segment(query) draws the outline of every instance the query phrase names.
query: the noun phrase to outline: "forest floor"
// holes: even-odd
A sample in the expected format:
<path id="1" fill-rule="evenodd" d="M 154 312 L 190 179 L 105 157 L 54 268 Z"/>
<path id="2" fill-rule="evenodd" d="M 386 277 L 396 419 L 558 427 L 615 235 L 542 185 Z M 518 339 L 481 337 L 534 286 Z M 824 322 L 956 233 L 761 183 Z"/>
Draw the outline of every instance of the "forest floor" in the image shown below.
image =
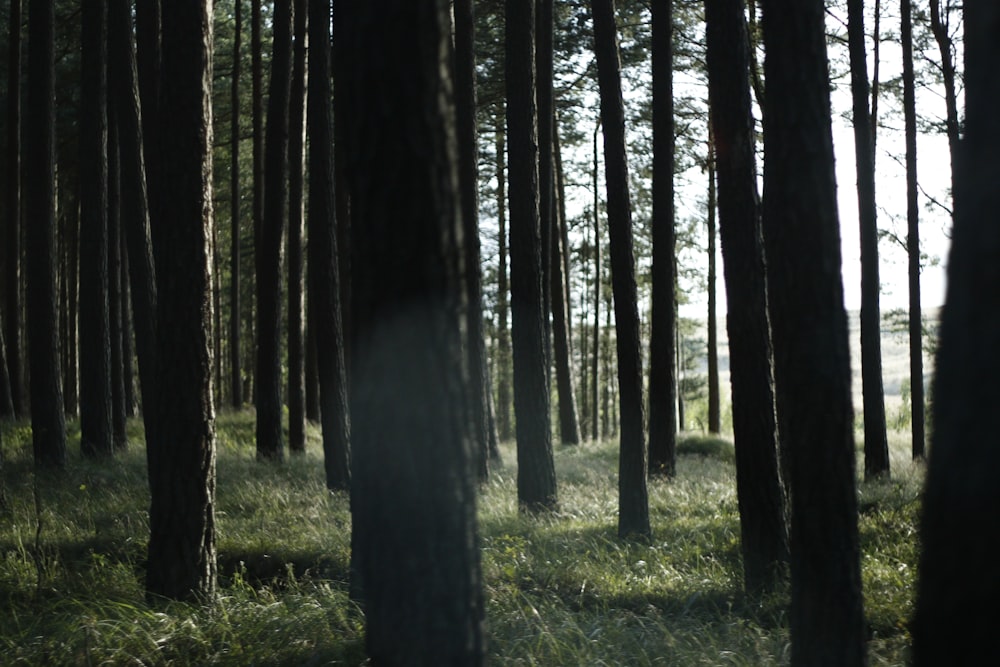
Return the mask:
<path id="1" fill-rule="evenodd" d="M 133 447 L 111 462 L 88 462 L 78 456 L 79 431 L 71 431 L 71 461 L 65 473 L 35 477 L 30 461 L 30 433 L 27 425 L 5 425 L 7 510 L 0 519 L 0 665 L 365 665 L 362 619 L 348 601 L 349 515 L 347 497 L 325 493 L 318 432 L 310 427 L 307 453 L 278 466 L 255 462 L 252 411 L 219 415 L 217 516 L 220 587 L 217 598 L 205 606 L 175 603 L 147 604 L 142 588 L 148 528 L 148 491 L 139 423 L 131 423 Z M 676 480 L 652 482 L 650 489 L 653 540 L 645 544 L 617 539 L 617 450 L 614 442 L 556 447 L 560 510 L 551 516 L 529 518 L 517 512 L 515 455 L 512 444 L 502 447 L 506 463 L 483 489 L 479 508 L 490 664 L 499 665 L 787 665 L 790 659 L 786 591 L 751 600 L 743 594 L 732 442 L 692 435 L 683 438 Z M 907 661 L 918 548 L 917 521 L 923 466 L 909 462 L 907 433 L 892 433 L 892 480 L 859 484 L 863 580 L 871 665 L 904 665 Z"/>

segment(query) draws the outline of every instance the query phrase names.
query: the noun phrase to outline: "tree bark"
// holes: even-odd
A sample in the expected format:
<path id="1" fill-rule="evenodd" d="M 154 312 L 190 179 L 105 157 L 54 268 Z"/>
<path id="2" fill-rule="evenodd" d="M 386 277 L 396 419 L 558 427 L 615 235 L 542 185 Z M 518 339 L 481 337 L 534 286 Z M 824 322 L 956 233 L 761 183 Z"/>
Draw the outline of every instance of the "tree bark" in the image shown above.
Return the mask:
<path id="1" fill-rule="evenodd" d="M 163 177 L 170 186 L 171 196 L 162 201 L 164 218 L 173 223 L 164 229 L 158 300 L 157 397 L 151 409 L 157 411 L 157 443 L 171 443 L 169 448 L 155 446 L 150 461 L 150 532 L 146 580 L 147 597 L 206 601 L 216 590 L 215 509 L 215 430 L 212 391 L 212 286 L 211 282 L 212 172 L 211 88 L 212 20 L 211 2 L 173 0 L 163 14 L 163 123 L 170 141 L 163 144 Z"/>
<path id="2" fill-rule="evenodd" d="M 310 0 L 309 40 L 311 45 L 308 105 L 310 204 L 308 216 L 308 288 L 314 316 L 312 323 L 316 331 L 318 373 L 326 485 L 331 490 L 349 490 L 351 474 L 349 405 L 343 330 L 341 326 L 340 271 L 336 228 L 335 179 L 332 157 L 333 113 L 330 92 L 330 0 Z"/>
<path id="3" fill-rule="evenodd" d="M 484 663 L 483 598 L 476 525 L 474 455 L 464 398 L 469 379 L 461 329 L 467 308 L 461 273 L 462 249 L 453 112 L 447 66 L 449 29 L 447 0 L 418 3 L 396 0 L 389 2 L 347 4 L 339 39 L 349 40 L 349 76 L 341 91 L 349 103 L 348 170 L 352 177 L 352 217 L 363 234 L 354 234 L 354 312 L 352 352 L 352 409 L 355 486 L 363 490 L 352 497 L 353 526 L 357 534 L 365 602 L 368 653 L 373 664 L 480 665 Z"/>
<path id="4" fill-rule="evenodd" d="M 824 3 L 820 0 L 805 0 L 792 4 L 768 0 L 764 1 L 765 76 L 768 88 L 764 117 L 765 152 L 763 218 L 780 427 L 789 455 L 791 498 L 791 607 L 792 665 L 860 665 L 865 663 L 865 621 L 862 607 L 851 393 L 851 376 L 846 313 L 844 309 L 827 62 L 824 27 Z"/>
<path id="5" fill-rule="evenodd" d="M 716 218 L 717 198 L 715 141 L 709 120 L 709 139 L 707 149 L 708 192 L 707 210 L 708 261 L 707 284 L 708 309 L 707 318 L 708 432 L 714 434 L 719 434 L 721 430 L 721 417 L 717 325 L 716 268 Z"/>
<path id="6" fill-rule="evenodd" d="M 163 134 L 161 126 L 161 48 L 162 0 L 136 0 L 135 13 L 136 57 L 138 75 L 136 79 L 140 100 L 142 131 L 149 223 L 154 261 L 158 261 L 164 224 L 161 212 L 161 203 L 165 195 L 160 190 L 163 180 L 161 175 Z"/>
<path id="7" fill-rule="evenodd" d="M 652 4 L 653 19 L 653 146 L 652 301 L 649 391 L 649 471 L 656 476 L 673 477 L 676 471 L 677 393 L 677 376 L 675 342 L 676 316 L 675 295 L 675 251 L 673 170 L 674 166 L 674 113 L 672 80 L 673 60 L 673 0 L 654 0 Z"/>
<path id="8" fill-rule="evenodd" d="M 934 384 L 934 419 L 921 518 L 919 576 L 913 632 L 914 667 L 946 664 L 963 665 L 989 664 L 994 658 L 998 610 L 990 604 L 1000 592 L 1000 581 L 990 573 L 996 554 L 982 535 L 983 526 L 994 525 L 1000 515 L 1000 491 L 994 475 L 1000 460 L 992 409 L 1000 398 L 995 378 L 1000 369 L 1000 324 L 995 309 L 982 306 L 1000 300 L 1000 238 L 997 233 L 996 216 L 1000 201 L 996 183 L 1000 175 L 1000 125 L 996 116 L 1000 93 L 996 74 L 1000 63 L 1000 45 L 995 38 L 1000 21 L 1000 7 L 990 2 L 966 2 L 964 6 L 965 38 L 965 131 L 960 153 L 962 177 L 955 195 L 955 216 Z"/>
<path id="9" fill-rule="evenodd" d="M 118 131 L 115 116 L 111 113 L 108 126 L 108 207 L 107 211 L 108 311 L 110 353 L 110 395 L 112 452 L 124 451 L 127 447 L 126 418 L 126 405 L 123 340 L 125 335 L 122 313 L 123 307 L 122 272 L 120 172 Z"/>
<path id="10" fill-rule="evenodd" d="M 292 78 L 289 111 L 289 203 L 287 287 L 287 328 L 289 450 L 294 453 L 305 453 L 305 389 L 304 270 L 304 188 L 306 112 L 306 52 L 308 43 L 307 32 L 307 0 L 294 0 L 294 38 Z"/>
<path id="11" fill-rule="evenodd" d="M 497 332 L 497 381 L 496 418 L 499 438 L 503 441 L 509 441 L 513 436 L 511 412 L 511 359 L 510 336 L 508 325 L 508 305 L 509 296 L 507 262 L 508 258 L 508 242 L 506 212 L 506 145 L 503 121 L 498 111 L 496 133 L 496 157 L 498 237 L 498 267 L 497 308 L 498 327 Z"/>
<path id="12" fill-rule="evenodd" d="M 289 168 L 289 107 L 292 66 L 292 29 L 293 11 L 292 0 L 276 0 L 274 9 L 273 38 L 265 152 L 264 217 L 256 240 L 257 282 L 257 363 L 255 389 L 256 415 L 256 443 L 258 459 L 281 461 L 284 457 L 284 437 L 282 429 L 281 370 L 280 355 L 282 239 L 288 222 L 289 193 L 287 183 Z"/>
<path id="13" fill-rule="evenodd" d="M 230 173 L 230 311 L 229 316 L 230 404 L 235 409 L 241 409 L 244 401 L 243 393 L 241 345 L 241 228 L 241 191 L 239 158 L 240 154 L 241 134 L 240 124 L 241 116 L 240 102 L 241 52 L 243 23 L 242 0 L 236 0 L 234 4 L 235 20 L 233 47 L 231 81 Z"/>
<path id="14" fill-rule="evenodd" d="M 5 273 L 6 287 L 3 297 L 7 347 L 7 361 L 13 407 L 17 416 L 22 417 L 27 414 L 27 402 L 25 396 L 21 334 L 22 323 L 21 312 L 21 94 L 21 25 L 22 19 L 21 0 L 11 0 L 8 33 L 9 52 L 7 90 L 7 222 L 5 235 L 6 255 Z"/>
<path id="15" fill-rule="evenodd" d="M 719 228 L 727 303 L 727 328 L 729 341 L 734 441 L 745 589 L 752 594 L 774 589 L 780 581 L 789 557 L 786 499 L 779 468 L 770 332 L 767 311 L 767 295 L 755 149 L 756 137 L 751 103 L 749 41 L 743 0 L 706 1 L 706 32 L 710 109 L 718 177 Z"/>
<path id="16" fill-rule="evenodd" d="M 511 297 L 515 423 L 518 465 L 518 503 L 523 510 L 538 511 L 555 509 L 557 496 L 551 437 L 549 388 L 547 378 L 543 303 L 539 209 L 538 151 L 534 56 L 535 40 L 535 0 L 507 0 L 506 48 L 507 135 L 509 140 Z"/>
<path id="17" fill-rule="evenodd" d="M 647 538 L 651 535 L 646 477 L 648 473 L 644 427 L 639 321 L 632 236 L 631 208 L 625 142 L 625 117 L 621 86 L 620 61 L 613 0 L 591 0 L 594 25 L 595 55 L 597 60 L 604 142 L 608 211 L 608 220 L 616 334 L 620 421 L 621 429 L 619 467 L 619 512 L 618 533 L 621 538 L 634 537 Z"/>
<path id="18" fill-rule="evenodd" d="M 60 366 L 56 281 L 55 157 L 54 144 L 55 109 L 54 46 L 54 0 L 34 0 L 29 6 L 28 87 L 28 114 L 25 139 L 25 212 L 29 220 L 26 236 L 27 264 L 27 325 L 33 453 L 36 466 L 62 468 L 66 461 L 66 434 Z"/>
<path id="19" fill-rule="evenodd" d="M 554 197 L 553 142 L 554 108 L 553 73 L 553 0 L 535 0 L 536 21 L 535 42 L 536 89 L 538 143 L 538 201 L 540 238 L 543 322 L 544 332 L 545 371 L 551 394 L 552 340 L 552 325 L 551 262 L 553 239 Z"/>
<path id="20" fill-rule="evenodd" d="M 861 335 L 863 396 L 865 479 L 889 475 L 890 465 L 886 431 L 881 352 L 881 327 L 877 213 L 875 191 L 875 148 L 868 105 L 869 93 L 863 13 L 863 0 L 848 0 L 848 22 L 857 183 L 861 246 Z"/>

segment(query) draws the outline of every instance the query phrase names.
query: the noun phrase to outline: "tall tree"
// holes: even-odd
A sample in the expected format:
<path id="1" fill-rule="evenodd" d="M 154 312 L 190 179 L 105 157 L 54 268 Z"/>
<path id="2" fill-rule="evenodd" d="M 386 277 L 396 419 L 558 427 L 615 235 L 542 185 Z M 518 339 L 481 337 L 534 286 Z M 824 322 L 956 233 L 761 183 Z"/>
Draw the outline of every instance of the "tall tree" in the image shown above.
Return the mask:
<path id="1" fill-rule="evenodd" d="M 251 85 L 253 135 L 252 154 L 253 192 L 252 200 L 255 249 L 255 256 L 260 246 L 256 244 L 264 216 L 263 206 L 264 198 L 264 146 L 265 140 L 264 127 L 263 52 L 261 0 L 251 0 Z"/>
<path id="2" fill-rule="evenodd" d="M 170 447 L 154 447 L 149 469 L 151 498 L 146 590 L 150 597 L 205 600 L 214 594 L 216 581 L 215 520 L 215 431 L 212 392 L 211 294 L 212 160 L 211 84 L 212 80 L 212 0 L 172 0 L 163 12 L 163 128 L 170 141 L 163 143 L 163 175 L 172 195 L 162 201 L 164 218 L 172 222 L 164 231 L 158 300 L 157 397 L 152 409 L 157 412 L 158 443 L 170 443 Z"/>
<path id="3" fill-rule="evenodd" d="M 1000 21 L 1000 7 L 992 1 L 968 0 L 964 5 L 965 33 L 965 131 L 959 155 L 962 178 L 955 194 L 955 216 L 934 384 L 933 427 L 921 521 L 921 550 L 913 635 L 914 666 L 990 664 L 995 658 L 995 627 L 1000 616 L 992 602 L 1000 592 L 1000 581 L 992 570 L 995 554 L 981 534 L 984 526 L 995 525 L 1000 515 L 1000 490 L 993 474 L 1000 460 L 996 431 L 990 415 L 1000 396 L 995 378 L 1000 369 L 1000 324 L 995 309 L 984 305 L 1000 302 L 1000 238 L 997 234 L 996 215 L 1000 202 L 996 183 L 1000 175 L 1000 123 L 995 113 L 1000 100 L 1000 44 L 995 37 Z"/>
<path id="4" fill-rule="evenodd" d="M 830 90 L 824 28 L 823 0 L 804 0 L 791 4 L 774 0 L 763 1 L 766 94 L 764 112 L 765 161 L 764 168 L 763 225 L 781 436 L 788 444 L 791 494 L 791 624 L 793 665 L 863 665 L 865 660 L 865 621 L 862 607 L 851 393 L 851 375 L 846 312 L 844 308 L 830 106 Z"/>
<path id="5" fill-rule="evenodd" d="M 309 156 L 308 269 L 309 293 L 314 305 L 313 324 L 316 330 L 317 352 L 324 460 L 327 487 L 332 490 L 347 490 L 350 486 L 350 430 L 344 336 L 341 324 L 340 271 L 336 229 L 335 182 L 332 154 L 333 112 L 331 99 L 330 22 L 330 0 L 309 0 L 309 39 L 311 44 L 308 107 Z"/>
<path id="6" fill-rule="evenodd" d="M 352 177 L 355 258 L 353 287 L 356 293 L 353 328 L 352 409 L 355 484 L 363 490 L 352 498 L 353 526 L 357 534 L 366 610 L 368 652 L 373 664 L 479 665 L 484 663 L 483 598 L 476 525 L 474 454 L 463 397 L 469 383 L 462 329 L 467 314 L 461 272 L 462 236 L 448 62 L 450 29 L 447 1 L 421 2 L 396 0 L 380 3 L 346 3 L 340 39 L 349 40 L 349 77 L 342 91 L 349 101 L 349 170 Z"/>
<path id="7" fill-rule="evenodd" d="M 289 218 L 287 242 L 288 265 L 287 270 L 287 331 L 289 451 L 299 453 L 305 452 L 305 353 L 303 259 L 305 202 L 304 201 L 306 73 L 307 26 L 307 0 L 294 0 L 294 45 L 289 110 L 289 143 L 288 152 L 289 174 Z"/>
<path id="8" fill-rule="evenodd" d="M 508 241 L 506 207 L 506 137 L 502 114 L 498 112 L 496 117 L 495 144 L 497 189 L 496 193 L 498 230 L 497 317 L 497 370 L 496 419 L 499 439 L 509 441 L 513 436 L 511 412 L 512 399 L 511 394 L 511 348 L 510 333 L 508 327 L 509 297 L 507 264 L 508 258 Z"/>
<path id="9" fill-rule="evenodd" d="M 600 318 L 602 294 L 602 280 L 600 204 L 598 144 L 601 124 L 600 113 L 594 129 L 593 140 L 593 230 L 594 234 L 593 243 L 594 272 L 592 309 L 593 315 L 591 365 L 590 371 L 591 379 L 591 435 L 594 441 L 600 439 L 599 420 L 600 413 L 599 404 L 599 383 L 600 335 Z"/>
<path id="10" fill-rule="evenodd" d="M 962 161 L 959 157 L 961 141 L 961 131 L 958 104 L 958 85 L 955 61 L 955 48 L 952 37 L 952 29 L 950 18 L 952 9 L 950 1 L 946 0 L 944 13 L 942 13 L 940 0 L 929 0 L 929 10 L 932 33 L 939 50 L 941 79 L 944 87 L 944 97 L 946 108 L 946 131 L 948 139 L 951 162 L 952 197 L 955 199 L 960 186 Z"/>
<path id="11" fill-rule="evenodd" d="M 710 433 L 717 434 L 721 432 L 721 418 L 718 346 L 717 334 L 718 330 L 717 317 L 716 220 L 717 198 L 715 142 L 710 119 L 709 124 L 709 138 L 707 146 L 707 160 L 708 184 L 707 211 L 708 263 L 707 280 L 707 355 L 708 385 L 708 429 Z"/>
<path id="12" fill-rule="evenodd" d="M 551 263 L 554 209 L 553 130 L 554 122 L 553 57 L 553 0 L 535 0 L 535 37 L 536 99 L 538 150 L 538 201 L 540 236 L 543 321 L 546 380 L 549 384 L 551 397 L 552 334 L 551 314 L 552 310 L 551 277 Z"/>
<path id="13" fill-rule="evenodd" d="M 675 143 L 672 75 L 673 67 L 673 0 L 652 0 L 653 147 L 652 306 L 650 348 L 649 407 L 649 469 L 652 474 L 672 477 L 676 472 L 677 391 L 675 337 L 676 321 L 675 290 L 675 271 L 674 193 L 673 176 Z"/>
<path id="14" fill-rule="evenodd" d="M 862 299 L 860 316 L 863 396 L 865 478 L 870 479 L 890 473 L 890 463 L 886 431 L 881 352 L 881 319 L 879 303 L 880 290 L 877 215 L 875 191 L 875 149 L 872 124 L 868 106 L 869 88 L 865 40 L 863 0 L 848 0 L 848 23 L 855 154 L 861 246 L 861 291 Z"/>
<path id="15" fill-rule="evenodd" d="M 108 167 L 107 48 L 107 3 L 103 0 L 85 0 L 82 5 L 81 104 L 80 131 L 80 235 L 80 308 L 79 343 L 81 352 L 80 375 L 80 412 L 81 450 L 85 456 L 110 456 L 113 452 L 112 424 L 111 347 L 109 290 Z"/>
<path id="16" fill-rule="evenodd" d="M 618 533 L 620 537 L 647 537 L 651 535 L 646 477 L 648 472 L 644 424 L 640 335 L 632 235 L 631 208 L 625 142 L 625 118 L 621 84 L 621 69 L 613 0 L 592 0 L 595 53 L 597 61 L 603 127 L 612 286 L 614 300 L 620 416 L 619 511 Z"/>
<path id="17" fill-rule="evenodd" d="M 276 0 L 273 21 L 273 38 L 265 152 L 264 217 L 255 241 L 257 308 L 257 362 L 255 386 L 257 459 L 282 460 L 284 456 L 284 439 L 282 427 L 281 372 L 280 353 L 282 240 L 288 220 L 289 193 L 288 189 L 289 103 L 291 89 L 293 0 Z"/>
<path id="18" fill-rule="evenodd" d="M 540 224 L 539 220 L 537 116 L 535 98 L 535 0 L 507 0 L 505 29 L 507 120 L 509 172 L 511 295 L 515 423 L 518 463 L 518 500 L 521 507 L 529 511 L 552 509 L 558 503 L 551 438 L 549 390 L 547 376 L 542 285 Z"/>
<path id="19" fill-rule="evenodd" d="M 154 260 L 158 261 L 164 224 L 161 212 L 161 201 L 165 195 L 158 189 L 163 183 L 161 172 L 161 147 L 164 141 L 161 124 L 161 88 L 162 84 L 161 65 L 162 0 L 135 0 L 135 32 L 136 36 L 137 82 L 141 104 L 142 135 L 144 143 L 144 162 L 146 169 L 148 212 Z"/>
<path id="20" fill-rule="evenodd" d="M 749 593 L 773 588 L 780 581 L 783 567 L 789 559 L 785 496 L 779 469 L 770 333 L 755 150 L 756 139 L 750 91 L 750 46 L 744 0 L 706 0 L 705 9 L 710 115 L 716 158 L 718 183 L 719 227 L 726 293 L 734 440 L 745 588 Z"/>
<path id="21" fill-rule="evenodd" d="M 25 211 L 29 221 L 26 234 L 27 274 L 26 312 L 30 384 L 30 398 L 34 462 L 41 467 L 64 467 L 66 458 L 66 431 L 60 370 L 56 280 L 55 160 L 54 143 L 55 113 L 54 40 L 54 0 L 35 0 L 29 5 L 28 96 L 28 114 L 25 139 Z"/>
<path id="22" fill-rule="evenodd" d="M 230 373 L 230 404 L 237 409 L 241 408 L 244 400 L 243 395 L 241 344 L 241 256 L 242 246 L 240 166 L 239 162 L 241 138 L 240 82 L 242 61 L 241 52 L 243 21 L 243 0 L 236 0 L 234 4 L 234 28 L 231 83 L 230 182 L 230 240 L 231 244 L 230 267 L 230 310 L 229 333 Z"/>
<path id="23" fill-rule="evenodd" d="M 8 60 L 7 99 L 7 200 L 6 204 L 7 220 L 5 235 L 6 254 L 5 267 L 5 292 L 3 296 L 3 310 L 5 318 L 8 364 L 12 401 L 16 415 L 23 416 L 27 412 L 23 375 L 21 335 L 21 101 L 21 0 L 11 0 L 9 10 L 8 37 L 9 54 Z"/>
<path id="24" fill-rule="evenodd" d="M 120 157 L 117 121 L 113 112 L 109 115 L 108 132 L 107 250 L 108 268 L 108 332 L 110 347 L 110 398 L 112 434 L 112 452 L 121 451 L 127 448 L 127 426 L 123 339 L 125 335 L 123 319 L 122 258 L 121 182 Z"/>
<path id="25" fill-rule="evenodd" d="M 489 426 L 487 396 L 489 389 L 489 377 L 483 329 L 481 260 L 480 253 L 478 207 L 478 152 L 476 116 L 476 91 L 473 5 L 471 0 L 454 0 L 454 89 L 458 146 L 458 167 L 465 254 L 465 280 L 467 306 L 467 349 L 470 384 L 468 397 L 472 432 L 478 451 L 478 472 L 484 480 L 489 475 Z"/>
<path id="26" fill-rule="evenodd" d="M 925 453 L 925 416 L 922 335 L 922 311 L 921 306 L 919 212 L 917 169 L 917 138 L 911 0 L 901 0 L 901 39 L 903 62 L 903 100 L 904 110 L 906 167 L 907 237 L 909 304 L 909 350 L 911 398 L 911 451 L 913 459 L 922 459 Z"/>

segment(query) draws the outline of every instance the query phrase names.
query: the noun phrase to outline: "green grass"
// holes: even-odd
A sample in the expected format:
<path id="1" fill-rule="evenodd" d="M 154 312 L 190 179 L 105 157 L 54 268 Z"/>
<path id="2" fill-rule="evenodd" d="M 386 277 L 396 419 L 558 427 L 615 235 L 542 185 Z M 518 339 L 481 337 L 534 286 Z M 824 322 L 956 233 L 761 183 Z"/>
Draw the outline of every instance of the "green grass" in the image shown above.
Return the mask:
<path id="1" fill-rule="evenodd" d="M 148 526 L 145 458 L 138 424 L 131 424 L 133 447 L 112 462 L 89 462 L 78 457 L 78 433 L 71 435 L 71 461 L 65 473 L 35 476 L 30 461 L 30 432 L 24 425 L 3 425 L 8 463 L 5 472 L 9 507 L 0 519 L 0 658 L 3 665 L 165 665 L 333 665 L 364 665 L 363 621 L 347 598 L 350 520 L 346 496 L 325 493 L 318 432 L 310 426 L 307 454 L 277 466 L 254 461 L 252 412 L 220 414 L 217 511 L 220 593 L 209 605 L 146 604 L 142 584 Z M 650 499 L 654 537 L 648 544 L 617 539 L 617 452 L 613 442 L 556 448 L 560 511 L 550 516 L 526 517 L 517 512 L 514 465 L 496 471 L 480 497 L 480 524 L 491 665 L 786 665 L 789 659 L 786 591 L 751 600 L 743 595 L 732 443 L 723 439 L 691 436 L 681 440 L 677 480 L 651 482 Z M 871 665 L 906 664 L 917 548 L 916 527 L 923 467 L 909 464 L 905 434 L 893 434 L 893 480 L 860 485 L 862 560 Z M 512 445 L 503 449 L 506 462 L 516 460 Z"/>

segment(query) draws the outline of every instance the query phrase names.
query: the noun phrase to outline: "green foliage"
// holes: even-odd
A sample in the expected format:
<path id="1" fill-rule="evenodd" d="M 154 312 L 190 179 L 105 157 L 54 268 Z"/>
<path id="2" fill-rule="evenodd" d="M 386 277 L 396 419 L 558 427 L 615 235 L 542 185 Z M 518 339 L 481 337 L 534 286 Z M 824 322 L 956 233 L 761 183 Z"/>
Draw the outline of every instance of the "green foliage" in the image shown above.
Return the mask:
<path id="1" fill-rule="evenodd" d="M 347 585 L 350 533 L 348 498 L 324 491 L 318 432 L 310 428 L 306 454 L 277 467 L 254 461 L 252 412 L 223 412 L 218 419 L 218 503 L 220 591 L 217 598 L 204 606 L 146 602 L 142 585 L 147 534 L 145 461 L 139 422 L 130 423 L 132 448 L 114 461 L 90 462 L 80 458 L 73 440 L 67 471 L 49 478 L 33 475 L 29 426 L 3 424 L 11 511 L 0 519 L 0 651 L 4 664 L 193 664 L 206 665 L 365 664 L 362 614 L 349 602 Z M 786 590 L 757 600 L 743 595 L 732 442 L 699 436 L 680 439 L 677 479 L 649 484 L 653 540 L 627 543 L 616 538 L 617 446 L 611 441 L 556 449 L 561 509 L 556 515 L 528 517 L 518 513 L 514 467 L 500 468 L 482 490 L 479 511 L 491 665 L 786 665 L 790 656 Z M 872 664 L 905 665 L 918 547 L 916 532 L 922 466 L 909 463 L 906 434 L 892 434 L 893 480 L 860 485 L 862 561 Z M 513 445 L 505 445 L 504 460 L 516 461 Z"/>

